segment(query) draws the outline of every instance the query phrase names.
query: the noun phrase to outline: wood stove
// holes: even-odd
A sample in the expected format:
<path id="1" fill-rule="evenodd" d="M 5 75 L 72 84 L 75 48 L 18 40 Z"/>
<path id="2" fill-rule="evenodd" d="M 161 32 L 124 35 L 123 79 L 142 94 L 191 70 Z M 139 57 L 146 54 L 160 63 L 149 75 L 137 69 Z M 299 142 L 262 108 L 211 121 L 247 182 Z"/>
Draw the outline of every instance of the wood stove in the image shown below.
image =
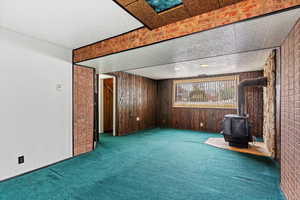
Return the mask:
<path id="1" fill-rule="evenodd" d="M 267 85 L 267 78 L 265 77 L 260 77 L 262 78 L 251 79 L 245 80 L 240 83 L 238 87 L 238 114 L 225 115 L 224 119 L 222 123 L 222 130 L 221 134 L 223 134 L 225 141 L 229 142 L 229 145 L 232 146 L 242 148 L 248 148 L 248 143 L 252 141 L 253 141 L 253 137 L 251 133 L 251 127 L 247 113 L 245 111 L 245 87 L 263 87 Z"/>

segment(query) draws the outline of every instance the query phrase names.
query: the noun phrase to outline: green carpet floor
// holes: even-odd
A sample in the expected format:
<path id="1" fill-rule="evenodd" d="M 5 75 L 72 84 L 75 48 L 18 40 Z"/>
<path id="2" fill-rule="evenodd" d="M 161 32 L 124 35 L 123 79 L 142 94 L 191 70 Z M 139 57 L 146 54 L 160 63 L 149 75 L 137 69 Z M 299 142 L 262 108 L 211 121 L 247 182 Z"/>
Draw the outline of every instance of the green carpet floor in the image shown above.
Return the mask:
<path id="1" fill-rule="evenodd" d="M 0 200 L 109 200 L 239 200 L 279 200 L 284 199 L 279 188 L 279 170 L 275 162 L 270 159 L 220 149 L 204 144 L 208 137 L 220 137 L 216 134 L 204 133 L 184 130 L 164 129 L 155 129 L 121 137 L 114 137 L 107 135 L 102 135 L 100 144 L 95 151 L 60 163 L 44 169 L 0 183 Z"/>

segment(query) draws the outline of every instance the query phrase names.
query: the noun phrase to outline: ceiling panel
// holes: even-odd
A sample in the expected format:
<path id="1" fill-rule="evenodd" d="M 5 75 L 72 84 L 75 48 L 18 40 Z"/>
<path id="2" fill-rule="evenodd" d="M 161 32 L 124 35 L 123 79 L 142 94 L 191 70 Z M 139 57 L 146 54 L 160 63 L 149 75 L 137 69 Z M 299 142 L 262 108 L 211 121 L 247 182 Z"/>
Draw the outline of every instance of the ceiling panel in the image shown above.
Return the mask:
<path id="1" fill-rule="evenodd" d="M 48 1 L 28 0 L 24 1 L 16 0 L 0 0 L 0 26 L 8 29 L 40 39 L 44 40 L 72 49 L 111 37 L 143 26 L 140 22 L 133 17 L 111 0 L 100 0 L 78 1 L 54 0 Z"/>
<path id="2" fill-rule="evenodd" d="M 233 26 L 234 28 L 236 44 L 237 51 L 246 50 L 258 49 L 277 46 L 280 46 L 290 31 L 293 26 L 300 17 L 300 9 L 297 9 L 287 12 L 260 18 L 257 20 L 252 20 L 246 21 L 242 23 L 237 23 Z"/>
<path id="3" fill-rule="evenodd" d="M 235 42 L 234 31 L 233 26 L 223 26 L 225 27 L 210 30 L 188 36 L 184 38 L 174 41 L 175 45 L 174 51 L 172 55 L 172 59 L 177 62 L 177 61 L 188 60 L 213 56 L 227 54 L 235 51 Z"/>
<path id="4" fill-rule="evenodd" d="M 136 49 L 129 51 L 125 53 L 115 54 L 108 56 L 104 59 L 97 59 L 85 62 L 78 63 L 80 64 L 89 66 L 94 67 L 99 66 L 101 73 L 111 72 L 116 71 L 123 71 L 124 69 L 137 68 L 143 66 L 152 66 L 161 65 L 162 61 L 162 60 L 156 57 L 155 55 L 159 55 L 157 54 L 163 50 L 161 48 L 157 46 L 152 46 L 154 47 L 149 48 L 148 47 L 146 51 L 141 51 L 140 49 Z M 122 70 L 119 69 L 122 68 Z"/>
<path id="5" fill-rule="evenodd" d="M 288 33 L 299 18 L 300 16 L 300 8 L 293 10 L 237 23 L 206 31 L 175 39 L 140 48 L 111 55 L 79 63 L 81 64 L 97 68 L 97 72 L 105 73 L 115 71 L 124 71 L 132 69 L 155 66 L 163 65 L 212 57 L 270 48 L 278 47 L 286 37 Z"/>
<path id="6" fill-rule="evenodd" d="M 157 66 L 153 67 L 149 67 L 126 71 L 130 73 L 158 80 L 163 79 L 179 78 L 200 76 L 201 75 L 211 75 L 232 73 L 241 72 L 251 71 L 262 70 L 264 65 L 265 61 L 273 49 L 267 49 L 263 50 L 255 51 L 250 52 L 220 56 L 209 58 L 201 59 L 185 62 L 181 62 L 170 64 Z"/>

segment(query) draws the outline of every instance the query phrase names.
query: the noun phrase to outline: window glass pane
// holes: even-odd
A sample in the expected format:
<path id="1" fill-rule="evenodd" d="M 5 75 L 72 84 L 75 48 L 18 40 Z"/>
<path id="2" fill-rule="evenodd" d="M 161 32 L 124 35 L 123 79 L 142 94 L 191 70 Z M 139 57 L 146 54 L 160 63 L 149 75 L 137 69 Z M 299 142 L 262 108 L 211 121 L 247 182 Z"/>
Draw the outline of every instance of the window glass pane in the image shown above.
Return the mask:
<path id="1" fill-rule="evenodd" d="M 238 78 L 235 76 L 229 76 L 231 77 L 213 78 L 207 78 L 203 79 L 191 80 L 175 81 L 174 94 L 175 92 L 174 99 L 174 106 L 187 107 L 205 107 L 232 108 L 236 108 L 237 104 L 237 90 Z"/>
<path id="2" fill-rule="evenodd" d="M 181 4 L 182 4 L 182 0 L 146 0 L 149 5 L 158 13 L 166 10 L 177 6 Z"/>

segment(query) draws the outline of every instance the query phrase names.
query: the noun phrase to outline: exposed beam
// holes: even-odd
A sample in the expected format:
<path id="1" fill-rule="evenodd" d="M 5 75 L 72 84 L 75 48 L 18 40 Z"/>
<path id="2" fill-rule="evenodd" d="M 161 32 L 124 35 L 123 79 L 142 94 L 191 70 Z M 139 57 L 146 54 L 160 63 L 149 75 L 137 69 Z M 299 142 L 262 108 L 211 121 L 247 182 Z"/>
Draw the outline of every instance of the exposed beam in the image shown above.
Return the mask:
<path id="1" fill-rule="evenodd" d="M 287 0 L 283 1 L 273 0 L 244 0 L 244 1 L 222 8 L 215 10 L 193 17 L 152 30 L 146 28 L 142 28 L 111 38 L 88 45 L 74 50 L 74 62 L 76 63 L 112 54 L 149 45 L 168 40 L 207 30 L 222 26 L 272 13 L 272 12 L 281 11 L 286 9 L 295 7 L 300 5 L 300 0 Z"/>

